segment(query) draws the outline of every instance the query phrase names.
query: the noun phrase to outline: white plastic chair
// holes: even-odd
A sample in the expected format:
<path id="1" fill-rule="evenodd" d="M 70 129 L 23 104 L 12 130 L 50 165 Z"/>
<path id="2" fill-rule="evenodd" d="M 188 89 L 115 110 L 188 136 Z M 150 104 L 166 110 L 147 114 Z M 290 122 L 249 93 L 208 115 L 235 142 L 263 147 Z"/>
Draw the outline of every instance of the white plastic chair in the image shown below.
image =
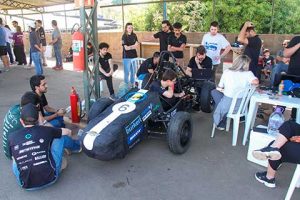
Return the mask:
<path id="1" fill-rule="evenodd" d="M 291 182 L 287 193 L 285 197 L 285 200 L 290 200 L 294 191 L 295 187 L 299 187 L 298 188 L 300 187 L 300 164 L 297 164 L 296 170 L 295 171 Z"/>
<path id="2" fill-rule="evenodd" d="M 134 83 L 137 83 L 138 88 L 141 89 L 142 81 L 143 80 L 139 80 L 136 74 L 137 74 L 137 72 L 140 66 L 146 59 L 144 58 L 135 58 L 131 60 L 131 65 L 134 69 L 135 76 L 134 74 L 135 79 Z"/>
<path id="3" fill-rule="evenodd" d="M 227 116 L 226 131 L 228 132 L 230 128 L 230 123 L 232 118 L 233 120 L 233 131 L 232 146 L 236 146 L 238 135 L 240 119 L 240 117 L 246 117 L 247 115 L 248 110 L 248 106 L 250 99 L 254 92 L 256 88 L 254 86 L 250 86 L 246 88 L 241 90 L 235 95 L 233 99 L 228 113 L 227 114 L 226 118 Z M 213 138 L 214 136 L 216 126 L 213 122 L 213 125 L 211 137 Z M 235 109 L 237 105 L 238 101 L 238 99 L 241 99 L 239 106 L 237 109 Z M 238 110 L 235 112 L 233 111 Z"/>

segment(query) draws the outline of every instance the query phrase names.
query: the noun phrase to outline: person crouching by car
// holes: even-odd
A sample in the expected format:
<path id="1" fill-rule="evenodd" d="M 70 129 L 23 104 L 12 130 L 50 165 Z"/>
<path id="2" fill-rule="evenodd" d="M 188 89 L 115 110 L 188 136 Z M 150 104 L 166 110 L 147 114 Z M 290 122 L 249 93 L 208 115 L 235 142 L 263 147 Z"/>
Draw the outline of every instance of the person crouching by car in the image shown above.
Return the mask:
<path id="1" fill-rule="evenodd" d="M 160 57 L 160 53 L 158 52 L 154 52 L 153 57 L 146 59 L 140 66 L 137 72 L 137 76 L 139 80 L 143 80 L 146 74 L 153 74 L 159 62 Z"/>
<path id="2" fill-rule="evenodd" d="M 175 93 L 174 91 L 177 75 L 173 70 L 169 69 L 163 73 L 162 78 L 161 80 L 154 80 L 150 85 L 150 91 L 154 92 L 158 92 L 162 100 L 161 100 L 164 110 L 167 110 L 175 104 L 178 99 L 176 99 L 182 97 L 186 94 L 183 92 L 179 93 Z"/>
<path id="3" fill-rule="evenodd" d="M 253 72 L 249 71 L 249 65 L 251 60 L 247 55 L 243 55 L 237 57 L 234 61 L 232 67 L 224 71 L 222 75 L 219 83 L 216 89 L 212 90 L 211 94 L 215 103 L 216 108 L 214 112 L 213 117 L 214 123 L 219 130 L 225 130 L 226 122 L 226 115 L 228 112 L 233 98 L 238 92 L 244 88 L 248 87 L 250 84 L 255 85 L 259 84 L 258 78 L 254 76 Z"/>

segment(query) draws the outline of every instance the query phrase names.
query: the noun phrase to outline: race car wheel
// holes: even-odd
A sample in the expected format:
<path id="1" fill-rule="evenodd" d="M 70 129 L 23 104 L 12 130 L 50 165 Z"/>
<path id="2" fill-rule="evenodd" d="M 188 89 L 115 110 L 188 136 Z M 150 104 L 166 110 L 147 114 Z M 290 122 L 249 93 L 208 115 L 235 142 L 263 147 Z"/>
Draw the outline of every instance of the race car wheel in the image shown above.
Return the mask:
<path id="1" fill-rule="evenodd" d="M 101 113 L 108 107 L 115 102 L 109 98 L 100 98 L 100 99 L 93 103 L 93 104 L 89 111 L 88 116 L 87 123 L 96 117 Z"/>
<path id="2" fill-rule="evenodd" d="M 187 112 L 181 112 L 181 111 L 176 113 L 174 117 L 172 117 L 168 127 L 167 134 L 167 139 L 169 148 L 172 153 L 177 154 L 182 154 L 186 152 L 190 145 L 191 140 L 192 136 L 192 128 L 191 115 Z"/>
<path id="3" fill-rule="evenodd" d="M 211 82 L 207 81 L 208 82 L 204 82 L 201 89 L 200 100 L 200 106 L 202 111 L 206 113 L 210 113 L 212 112 L 214 107 L 214 103 L 211 94 L 211 92 L 214 88 L 215 90 L 215 84 Z"/>

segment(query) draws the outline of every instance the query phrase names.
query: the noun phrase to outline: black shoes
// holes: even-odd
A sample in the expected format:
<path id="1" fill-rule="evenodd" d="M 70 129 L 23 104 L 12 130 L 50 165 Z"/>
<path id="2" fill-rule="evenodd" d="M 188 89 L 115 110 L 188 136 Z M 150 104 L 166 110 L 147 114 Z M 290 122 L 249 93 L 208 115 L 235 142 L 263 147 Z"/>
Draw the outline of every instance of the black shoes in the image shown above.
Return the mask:
<path id="1" fill-rule="evenodd" d="M 268 179 L 266 175 L 267 175 L 267 172 L 265 171 L 263 172 L 257 172 L 255 175 L 256 180 L 260 182 L 261 183 L 262 183 L 266 186 L 270 188 L 275 188 L 276 186 L 275 182 L 275 178 L 269 179 Z"/>

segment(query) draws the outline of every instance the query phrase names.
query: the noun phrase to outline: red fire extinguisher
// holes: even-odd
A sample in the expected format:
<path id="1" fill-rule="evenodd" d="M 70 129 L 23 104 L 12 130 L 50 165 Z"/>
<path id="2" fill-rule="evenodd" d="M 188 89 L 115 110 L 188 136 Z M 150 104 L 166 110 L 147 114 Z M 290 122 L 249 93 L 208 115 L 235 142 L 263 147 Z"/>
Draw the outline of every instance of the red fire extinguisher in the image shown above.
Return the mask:
<path id="1" fill-rule="evenodd" d="M 80 100 L 79 96 L 76 91 L 74 87 L 72 87 L 70 97 L 71 114 L 72 123 L 79 123 L 80 121 L 81 114 L 80 113 Z"/>
<path id="2" fill-rule="evenodd" d="M 84 63 L 85 65 L 84 54 L 84 35 L 79 31 L 79 27 L 77 30 L 74 30 L 75 25 L 79 25 L 77 24 L 75 24 L 72 29 L 72 41 L 73 59 L 73 70 L 76 71 L 83 71 L 85 68 Z"/>

